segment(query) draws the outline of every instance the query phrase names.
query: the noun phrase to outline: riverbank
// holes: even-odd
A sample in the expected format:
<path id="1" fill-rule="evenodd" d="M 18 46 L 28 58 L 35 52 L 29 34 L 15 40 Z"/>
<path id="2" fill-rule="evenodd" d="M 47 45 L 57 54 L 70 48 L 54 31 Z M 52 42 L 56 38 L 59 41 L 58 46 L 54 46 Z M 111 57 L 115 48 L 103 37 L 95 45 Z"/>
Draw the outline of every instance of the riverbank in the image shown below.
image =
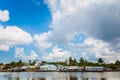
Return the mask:
<path id="1" fill-rule="evenodd" d="M 119 77 L 120 72 L 6 72 L 8 73 L 4 72 L 0 72 L 0 80 L 120 80 L 120 75 Z"/>

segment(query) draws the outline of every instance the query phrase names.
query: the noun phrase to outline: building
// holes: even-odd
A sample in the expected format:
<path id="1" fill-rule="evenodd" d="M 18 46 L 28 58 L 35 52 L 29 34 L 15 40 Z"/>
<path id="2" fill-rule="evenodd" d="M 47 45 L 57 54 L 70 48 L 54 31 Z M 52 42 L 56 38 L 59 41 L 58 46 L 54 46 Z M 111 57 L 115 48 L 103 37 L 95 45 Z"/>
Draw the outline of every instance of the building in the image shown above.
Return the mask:
<path id="1" fill-rule="evenodd" d="M 79 66 L 79 71 L 84 72 L 84 66 Z"/>
<path id="2" fill-rule="evenodd" d="M 68 66 L 68 71 L 70 72 L 79 71 L 79 67 L 77 66 Z"/>
<path id="3" fill-rule="evenodd" d="M 55 65 L 51 64 L 43 64 L 45 65 L 41 65 L 39 70 L 37 70 L 38 72 L 41 71 L 57 71 L 57 67 Z"/>
<path id="4" fill-rule="evenodd" d="M 19 67 L 15 67 L 15 68 L 8 69 L 8 71 L 13 72 L 19 72 Z"/>
<path id="5" fill-rule="evenodd" d="M 86 71 L 90 72 L 88 71 L 93 72 L 91 71 L 95 72 L 99 72 L 104 71 L 104 68 L 102 67 L 91 67 L 87 66 L 86 68 L 85 66 L 85 71 Z"/>
<path id="6" fill-rule="evenodd" d="M 23 66 L 19 68 L 19 71 L 24 72 L 24 71 L 27 72 L 32 72 L 36 71 L 36 70 L 35 66 Z"/>
<path id="7" fill-rule="evenodd" d="M 36 60 L 35 63 L 34 67 L 35 66 L 36 67 L 40 67 L 41 62 L 38 60 Z"/>
<path id="8" fill-rule="evenodd" d="M 6 65 L 0 65 L 0 72 L 2 72 L 5 66 Z"/>
<path id="9" fill-rule="evenodd" d="M 58 71 L 69 72 L 73 72 L 80 71 L 80 70 L 79 66 L 65 66 L 61 67 L 62 68 Z"/>

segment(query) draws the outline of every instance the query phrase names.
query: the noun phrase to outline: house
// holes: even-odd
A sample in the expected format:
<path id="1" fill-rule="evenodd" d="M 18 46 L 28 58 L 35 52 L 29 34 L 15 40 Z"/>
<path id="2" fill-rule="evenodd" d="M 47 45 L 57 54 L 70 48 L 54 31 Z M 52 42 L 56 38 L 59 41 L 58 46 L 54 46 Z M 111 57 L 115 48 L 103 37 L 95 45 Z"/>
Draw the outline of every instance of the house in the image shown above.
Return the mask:
<path id="1" fill-rule="evenodd" d="M 59 71 L 67 72 L 71 72 L 80 71 L 80 70 L 79 66 L 63 66 Z"/>
<path id="2" fill-rule="evenodd" d="M 43 64 L 45 65 L 41 65 L 39 70 L 37 70 L 38 72 L 41 71 L 57 71 L 57 67 L 55 65 L 51 64 Z"/>
<path id="3" fill-rule="evenodd" d="M 85 66 L 85 71 L 87 71 L 90 72 L 88 71 L 99 72 L 104 71 L 104 68 L 102 67 L 93 67 L 87 66 L 86 68 Z"/>
<path id="4" fill-rule="evenodd" d="M 83 66 L 79 66 L 79 71 L 83 72 L 85 67 Z"/>
<path id="5" fill-rule="evenodd" d="M 79 67 L 77 66 L 68 66 L 68 71 L 70 72 L 79 71 Z"/>
<path id="6" fill-rule="evenodd" d="M 0 65 L 0 72 L 2 72 L 5 66 L 6 65 Z"/>
<path id="7" fill-rule="evenodd" d="M 8 71 L 13 72 L 19 72 L 19 67 L 15 67 L 15 68 L 8 69 Z"/>
<path id="8" fill-rule="evenodd" d="M 32 72 L 36 70 L 35 67 L 36 66 L 23 66 L 19 68 L 19 71 L 25 72 L 23 71 L 28 72 Z"/>
<path id="9" fill-rule="evenodd" d="M 39 60 L 36 60 L 35 63 L 34 67 L 35 65 L 35 67 L 39 67 L 41 63 Z"/>
<path id="10" fill-rule="evenodd" d="M 68 66 L 61 66 L 63 67 L 59 68 L 59 71 L 66 72 L 68 71 Z"/>

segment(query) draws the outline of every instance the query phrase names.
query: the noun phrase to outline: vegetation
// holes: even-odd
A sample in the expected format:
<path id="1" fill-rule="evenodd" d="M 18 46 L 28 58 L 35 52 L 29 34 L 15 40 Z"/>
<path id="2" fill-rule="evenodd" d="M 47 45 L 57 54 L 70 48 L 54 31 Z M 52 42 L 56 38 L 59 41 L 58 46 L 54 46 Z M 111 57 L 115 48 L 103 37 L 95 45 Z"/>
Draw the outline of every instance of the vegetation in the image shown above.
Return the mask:
<path id="1" fill-rule="evenodd" d="M 69 57 L 69 59 L 65 61 L 53 62 L 49 62 L 49 64 L 53 64 L 57 65 L 60 64 L 58 65 L 69 66 L 84 66 L 82 67 L 89 66 L 103 66 L 105 68 L 112 68 L 110 69 L 114 70 L 118 68 L 120 68 L 120 62 L 118 59 L 117 61 L 113 63 L 105 64 L 104 60 L 101 58 L 98 59 L 96 63 L 92 62 L 90 62 L 86 60 L 81 57 L 78 62 L 77 60 L 72 58 L 73 57 Z M 12 68 L 19 67 L 27 65 L 33 66 L 35 63 L 35 61 L 33 61 L 29 60 L 28 62 L 24 62 L 21 60 L 20 60 L 17 62 L 13 61 L 7 64 L 0 63 L 0 66 L 4 65 L 4 68 L 2 69 L 8 69 Z M 46 63 L 44 60 L 43 63 Z"/>
<path id="2" fill-rule="evenodd" d="M 69 59 L 63 62 L 51 62 L 51 64 L 59 65 L 57 64 L 61 65 L 66 66 L 81 66 L 85 67 L 86 66 L 94 66 L 92 67 L 97 66 L 103 66 L 105 68 L 109 68 L 113 70 L 118 69 L 116 68 L 120 68 L 120 61 L 118 60 L 114 63 L 105 64 L 104 60 L 101 58 L 98 59 L 96 63 L 92 62 L 90 62 L 86 60 L 81 57 L 78 62 L 76 59 L 72 59 L 72 57 L 69 58 Z M 67 64 L 68 63 L 70 64 Z"/>
<path id="3" fill-rule="evenodd" d="M 11 68 L 20 67 L 28 65 L 32 65 L 31 66 L 35 64 L 35 61 L 31 62 L 33 61 L 29 61 L 28 63 L 24 62 L 21 60 L 17 61 L 18 62 L 13 61 L 11 62 L 6 64 L 0 63 L 0 66 L 4 66 L 4 68 L 2 69 L 6 70 Z"/>
<path id="4" fill-rule="evenodd" d="M 98 60 L 98 64 L 104 64 L 104 62 L 102 58 L 99 58 Z"/>

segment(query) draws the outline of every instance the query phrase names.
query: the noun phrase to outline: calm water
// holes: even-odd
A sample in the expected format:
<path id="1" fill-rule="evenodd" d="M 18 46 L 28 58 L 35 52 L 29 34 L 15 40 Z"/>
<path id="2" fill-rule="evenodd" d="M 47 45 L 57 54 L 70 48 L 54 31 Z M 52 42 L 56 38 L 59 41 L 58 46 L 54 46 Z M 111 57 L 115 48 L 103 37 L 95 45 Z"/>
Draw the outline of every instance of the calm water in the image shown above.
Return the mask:
<path id="1" fill-rule="evenodd" d="M 0 80 L 120 80 L 120 72 L 99 72 L 101 73 L 95 72 L 82 72 L 84 73 L 78 72 L 72 72 L 68 73 L 70 72 L 64 72 L 66 73 L 62 72 L 18 72 L 20 73 L 14 72 L 16 73 L 11 72 L 7 73 L 9 72 L 0 72 Z"/>

